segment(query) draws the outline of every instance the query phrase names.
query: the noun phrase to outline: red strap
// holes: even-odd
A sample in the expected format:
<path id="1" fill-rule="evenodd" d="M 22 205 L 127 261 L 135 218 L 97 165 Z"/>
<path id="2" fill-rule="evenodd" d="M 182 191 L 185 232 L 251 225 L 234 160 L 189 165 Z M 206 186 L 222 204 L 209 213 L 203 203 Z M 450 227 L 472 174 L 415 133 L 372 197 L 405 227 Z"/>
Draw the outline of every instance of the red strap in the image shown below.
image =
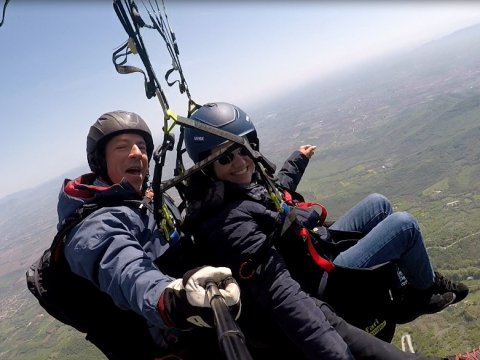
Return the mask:
<path id="1" fill-rule="evenodd" d="M 320 218 L 318 224 L 319 226 L 323 225 L 324 222 L 327 216 L 327 212 L 326 208 L 322 204 L 314 202 L 304 202 L 294 201 L 292 196 L 288 191 L 284 190 L 283 195 L 283 199 L 288 205 L 295 206 L 301 208 L 309 208 L 315 206 L 319 207 L 321 209 Z"/>
<path id="2" fill-rule="evenodd" d="M 303 238 L 306 241 L 308 250 L 313 260 L 319 267 L 328 272 L 332 271 L 335 267 L 335 266 L 332 262 L 328 260 L 323 257 L 318 253 L 313 245 L 309 231 L 305 228 L 302 228 L 299 233 Z"/>
<path id="3" fill-rule="evenodd" d="M 321 211 L 319 222 L 319 225 L 323 225 L 324 222 L 327 216 L 327 211 L 325 207 L 321 204 L 314 202 L 299 202 L 295 205 L 300 208 L 308 208 L 314 206 L 320 207 Z"/>
<path id="4" fill-rule="evenodd" d="M 294 205 L 293 198 L 292 196 L 288 191 L 284 190 L 283 195 L 283 199 L 286 203 L 290 205 Z"/>

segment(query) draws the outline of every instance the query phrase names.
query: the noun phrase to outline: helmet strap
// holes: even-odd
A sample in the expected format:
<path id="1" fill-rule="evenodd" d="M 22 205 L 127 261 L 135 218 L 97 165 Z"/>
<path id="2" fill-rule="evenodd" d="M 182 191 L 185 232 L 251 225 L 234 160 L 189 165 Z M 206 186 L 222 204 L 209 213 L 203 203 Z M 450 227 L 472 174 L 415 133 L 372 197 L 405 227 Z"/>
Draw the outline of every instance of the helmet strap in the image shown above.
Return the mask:
<path id="1" fill-rule="evenodd" d="M 104 153 L 104 151 L 102 148 L 101 150 L 97 149 L 97 152 L 95 158 L 95 166 L 94 173 L 105 182 L 109 184 L 112 184 L 112 182 L 110 178 L 109 178 L 107 165 Z"/>

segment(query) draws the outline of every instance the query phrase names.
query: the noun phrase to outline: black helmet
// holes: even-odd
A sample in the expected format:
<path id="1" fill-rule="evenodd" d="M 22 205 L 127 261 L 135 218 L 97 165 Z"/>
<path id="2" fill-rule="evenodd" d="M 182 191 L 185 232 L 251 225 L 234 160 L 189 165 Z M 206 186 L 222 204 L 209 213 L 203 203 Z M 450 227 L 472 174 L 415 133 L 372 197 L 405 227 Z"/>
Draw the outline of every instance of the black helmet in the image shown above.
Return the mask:
<path id="1" fill-rule="evenodd" d="M 143 137 L 146 143 L 148 159 L 150 160 L 153 153 L 154 147 L 153 140 L 150 129 L 146 123 L 138 114 L 124 111 L 113 111 L 101 115 L 97 120 L 90 128 L 87 138 L 87 147 L 86 145 L 88 164 L 93 172 L 107 180 L 105 157 L 105 146 L 109 139 L 122 133 L 137 133 Z"/>
<path id="2" fill-rule="evenodd" d="M 191 119 L 204 123 L 239 136 L 247 136 L 250 143 L 254 143 L 258 147 L 258 139 L 256 130 L 248 115 L 242 110 L 236 106 L 228 103 L 218 102 L 216 103 L 209 103 L 202 106 L 192 114 Z M 208 156 L 212 149 L 227 142 L 228 140 L 205 132 L 194 128 L 186 128 L 184 136 L 186 149 L 191 159 L 196 163 L 202 160 Z"/>

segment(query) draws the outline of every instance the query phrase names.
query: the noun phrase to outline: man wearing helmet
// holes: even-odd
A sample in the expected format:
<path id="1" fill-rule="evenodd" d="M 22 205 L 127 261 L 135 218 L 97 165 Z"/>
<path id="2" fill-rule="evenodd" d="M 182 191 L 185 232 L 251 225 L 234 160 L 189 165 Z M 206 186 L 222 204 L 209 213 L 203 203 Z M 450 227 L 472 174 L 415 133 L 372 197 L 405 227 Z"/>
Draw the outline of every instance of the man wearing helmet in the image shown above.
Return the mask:
<path id="1" fill-rule="evenodd" d="M 151 158 L 154 146 L 152 137 L 148 126 L 138 114 L 117 111 L 102 115 L 90 129 L 87 139 L 87 157 L 89 165 L 93 173 L 97 174 L 100 179 L 112 184 L 119 183 L 124 179 L 139 193 L 142 193 L 143 187 L 148 179 L 148 164 Z M 107 159 L 107 154 L 112 159 Z M 134 153 L 130 156 L 130 152 Z"/>
<path id="2" fill-rule="evenodd" d="M 325 304 L 309 296 L 291 274 L 294 269 L 287 267 L 289 254 L 281 251 L 277 242 L 269 243 L 271 235 L 286 219 L 275 205 L 276 202 L 264 181 L 255 174 L 255 164 L 244 147 L 222 153 L 229 144 L 224 138 L 201 132 L 195 128 L 187 128 L 185 132 L 186 149 L 191 159 L 196 163 L 213 154 L 220 154 L 216 161 L 190 179 L 186 192 L 187 210 L 184 224 L 185 230 L 193 235 L 197 243 L 205 249 L 211 263 L 231 267 L 235 275 L 242 274 L 240 265 L 254 258 L 259 263 L 252 276 L 241 281 L 244 310 L 241 321 L 247 321 L 244 325 L 248 330 L 248 321 L 253 317 L 273 320 L 279 332 L 279 340 L 274 343 L 284 345 L 289 339 L 308 359 L 395 359 L 420 358 L 415 355 L 402 353 L 393 346 L 347 324 L 341 319 Z M 366 235 L 360 242 L 364 253 L 355 252 L 353 257 L 349 256 L 357 245 L 340 254 L 339 259 L 344 266 L 369 267 L 393 260 L 405 275 L 420 306 L 408 314 L 413 318 L 421 314 L 439 311 L 453 302 L 465 297 L 469 290 L 463 285 L 446 286 L 447 282 L 433 272 L 418 227 L 413 217 L 403 213 L 393 213 L 390 203 L 383 196 L 376 194 L 367 198 L 339 221 L 338 228 L 350 231 L 360 231 Z M 211 103 L 205 105 L 192 114 L 192 119 L 247 138 L 254 149 L 259 147 L 256 130 L 247 114 L 236 106 L 226 103 Z M 279 173 L 276 187 L 294 192 L 315 149 L 307 144 L 291 155 Z M 320 215 L 313 209 L 297 209 L 296 221 L 309 230 L 319 226 Z M 251 330 L 263 336 L 267 331 L 259 331 L 257 322 Z"/>
<path id="3" fill-rule="evenodd" d="M 73 180 L 66 180 L 61 190 L 57 209 L 59 217 L 58 228 L 62 228 L 76 210 L 88 204 L 101 203 L 101 207 L 86 217 L 68 233 L 64 241 L 63 255 L 78 284 L 78 294 L 74 297 L 80 312 L 84 306 L 95 313 L 98 319 L 94 326 L 86 330 L 88 340 L 92 341 L 109 359 L 152 359 L 170 354 L 171 347 L 177 348 L 173 353 L 189 358 L 199 356 L 198 351 L 205 350 L 205 355 L 217 357 L 215 341 L 210 349 L 192 349 L 193 354 L 185 351 L 184 345 L 186 336 L 193 340 L 195 331 L 182 331 L 212 326 L 211 311 L 203 287 L 207 279 L 214 279 L 232 310 L 237 316 L 240 308 L 239 289 L 228 268 L 203 267 L 187 272 L 182 279 L 176 279 L 160 271 L 163 256 L 170 247 L 165 235 L 157 226 L 152 211 L 151 198 L 144 197 L 148 175 L 148 167 L 154 148 L 151 132 L 144 120 L 137 114 L 124 111 L 113 111 L 102 115 L 91 127 L 87 139 L 87 159 L 92 172 Z M 210 338 L 212 333 L 210 329 L 195 336 Z"/>

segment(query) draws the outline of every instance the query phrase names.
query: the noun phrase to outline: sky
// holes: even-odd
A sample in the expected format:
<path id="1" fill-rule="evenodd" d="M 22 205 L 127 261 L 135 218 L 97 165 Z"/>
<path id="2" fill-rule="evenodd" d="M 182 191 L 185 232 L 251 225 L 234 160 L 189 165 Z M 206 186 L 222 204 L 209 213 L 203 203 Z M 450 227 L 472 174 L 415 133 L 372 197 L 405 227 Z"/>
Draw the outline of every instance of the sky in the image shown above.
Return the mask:
<path id="1" fill-rule="evenodd" d="M 180 60 L 193 100 L 200 104 L 212 101 L 224 101 L 234 103 L 248 112 L 248 107 L 287 93 L 312 81 L 381 57 L 412 49 L 465 27 L 480 23 L 480 1 L 314 1 L 166 0 L 165 5 L 170 26 L 175 33 L 180 51 Z M 31 188 L 86 164 L 85 144 L 89 128 L 101 114 L 114 110 L 136 111 L 149 123 L 157 146 L 162 139 L 163 112 L 157 98 L 146 99 L 141 74 L 117 74 L 112 62 L 112 53 L 128 38 L 109 0 L 88 1 L 72 0 L 11 0 L 6 9 L 4 23 L 0 30 L 0 116 L 2 148 L 0 159 L 2 166 L 0 197 Z M 164 74 L 172 65 L 161 36 L 150 30 L 142 33 L 156 74 L 164 89 L 171 109 L 179 115 L 187 116 L 187 98 L 179 93 L 177 87 L 169 88 L 163 81 Z M 127 64 L 141 66 L 139 56 L 130 55 Z M 136 1 L 142 10 L 142 1 Z M 6 0 L 0 0 L 2 8 Z"/>

